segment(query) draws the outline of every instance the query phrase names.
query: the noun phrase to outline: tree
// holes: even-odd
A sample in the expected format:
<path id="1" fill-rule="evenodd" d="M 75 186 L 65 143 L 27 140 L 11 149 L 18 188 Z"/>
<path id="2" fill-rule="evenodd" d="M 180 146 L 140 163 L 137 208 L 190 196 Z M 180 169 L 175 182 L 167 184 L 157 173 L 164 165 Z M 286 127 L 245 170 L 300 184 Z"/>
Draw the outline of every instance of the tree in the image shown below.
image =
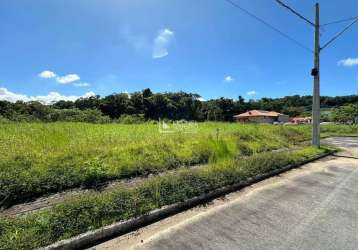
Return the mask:
<path id="1" fill-rule="evenodd" d="M 351 105 L 343 106 L 334 110 L 332 114 L 333 120 L 337 122 L 350 123 L 358 124 L 358 104 L 349 104 Z"/>
<path id="2" fill-rule="evenodd" d="M 131 114 L 144 114 L 144 107 L 143 98 L 144 100 L 143 93 L 141 92 L 135 92 L 130 95 L 130 103 L 128 109 L 128 113 Z"/>
<path id="3" fill-rule="evenodd" d="M 71 109 L 75 107 L 75 103 L 71 101 L 67 101 L 61 100 L 57 102 L 52 105 L 54 108 L 59 109 Z"/>
<path id="4" fill-rule="evenodd" d="M 100 105 L 100 109 L 104 115 L 106 115 L 112 118 L 119 118 L 122 114 L 126 114 L 128 106 L 129 106 L 129 99 L 128 94 L 124 93 L 119 93 L 121 94 L 113 94 L 106 97 L 102 100 Z"/>
<path id="5" fill-rule="evenodd" d="M 302 115 L 304 113 L 305 109 L 304 107 L 294 107 L 288 106 L 290 107 L 284 107 L 282 111 L 281 112 L 285 114 L 290 116 L 291 117 L 296 117 Z"/>
<path id="6" fill-rule="evenodd" d="M 116 120 L 120 117 L 124 120 L 132 122 L 139 117 L 148 120 L 161 118 L 175 120 L 182 120 L 180 119 L 202 121 L 206 120 L 225 121 L 232 121 L 233 116 L 253 109 L 271 110 L 287 114 L 291 116 L 308 116 L 311 109 L 312 96 L 301 96 L 297 95 L 278 98 L 269 98 L 265 97 L 257 100 L 253 100 L 245 101 L 243 97 L 239 95 L 238 100 L 223 98 L 214 99 L 207 101 L 199 101 L 200 96 L 194 93 L 178 92 L 154 93 L 148 88 L 139 92 L 129 93 L 118 93 L 107 96 L 103 98 L 99 96 L 93 96 L 86 98 L 81 98 L 75 101 L 59 101 L 51 105 L 45 105 L 39 102 L 28 102 L 18 101 L 14 103 L 6 101 L 0 101 L 0 116 L 11 121 L 42 121 L 46 122 L 55 121 L 84 121 L 97 122 L 99 114 L 104 117 L 109 116 L 112 120 Z M 335 121 L 346 122 L 356 122 L 356 106 L 349 104 L 358 104 L 358 95 L 332 97 L 322 96 L 322 107 L 326 108 L 328 114 L 333 107 L 337 109 L 333 112 Z M 324 110 L 322 113 L 322 120 L 331 120 L 330 116 L 324 115 Z"/>
<path id="7" fill-rule="evenodd" d="M 148 88 L 147 88 L 143 90 L 142 93 L 144 98 L 148 98 L 152 96 L 153 95 L 152 91 Z"/>
<path id="8" fill-rule="evenodd" d="M 100 96 L 98 95 L 94 96 L 92 96 L 85 98 L 80 98 L 76 100 L 74 104 L 76 108 L 83 110 L 88 109 L 99 109 L 101 102 Z"/>
<path id="9" fill-rule="evenodd" d="M 51 121 L 51 116 L 52 108 L 51 110 L 50 106 L 44 105 L 39 102 L 35 101 L 33 101 L 27 103 L 27 109 L 29 114 L 35 118 L 41 121 L 45 121 L 46 122 Z"/>

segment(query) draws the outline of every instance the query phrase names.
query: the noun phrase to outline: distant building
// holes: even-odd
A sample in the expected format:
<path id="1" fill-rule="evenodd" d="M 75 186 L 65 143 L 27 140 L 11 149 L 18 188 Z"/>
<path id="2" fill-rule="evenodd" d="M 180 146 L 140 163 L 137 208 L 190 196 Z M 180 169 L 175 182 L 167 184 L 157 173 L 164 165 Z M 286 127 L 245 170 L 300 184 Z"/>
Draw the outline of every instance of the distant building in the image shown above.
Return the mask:
<path id="1" fill-rule="evenodd" d="M 311 124 L 312 122 L 312 117 L 293 117 L 295 118 L 290 118 L 290 122 L 294 124 Z"/>
<path id="2" fill-rule="evenodd" d="M 281 123 L 285 123 L 289 121 L 289 116 L 276 112 L 272 111 L 256 110 L 253 110 L 237 115 L 234 116 L 234 120 L 238 122 L 249 123 L 267 123 L 271 124 L 277 122 Z"/>

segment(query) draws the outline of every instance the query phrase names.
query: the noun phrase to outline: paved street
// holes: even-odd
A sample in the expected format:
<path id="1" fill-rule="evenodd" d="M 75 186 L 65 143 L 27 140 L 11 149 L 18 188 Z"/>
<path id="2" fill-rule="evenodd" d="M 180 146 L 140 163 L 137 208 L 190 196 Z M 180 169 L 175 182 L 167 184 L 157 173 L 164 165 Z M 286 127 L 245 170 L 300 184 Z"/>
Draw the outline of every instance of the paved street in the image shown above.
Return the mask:
<path id="1" fill-rule="evenodd" d="M 259 183 L 221 199 L 216 200 L 207 206 L 192 209 L 144 228 L 136 232 L 109 241 L 95 247 L 95 249 L 237 249 L 358 249 L 358 138 L 331 138 L 324 141 L 343 147 L 344 151 L 337 153 L 341 156 L 331 156 Z"/>

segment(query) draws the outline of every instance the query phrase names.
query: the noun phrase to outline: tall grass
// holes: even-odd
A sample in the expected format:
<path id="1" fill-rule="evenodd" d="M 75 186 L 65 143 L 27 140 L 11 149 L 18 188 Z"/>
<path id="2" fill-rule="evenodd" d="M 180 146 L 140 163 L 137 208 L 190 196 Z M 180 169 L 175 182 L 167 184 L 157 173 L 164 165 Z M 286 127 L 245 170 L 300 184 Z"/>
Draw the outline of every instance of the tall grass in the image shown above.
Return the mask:
<path id="1" fill-rule="evenodd" d="M 120 187 L 113 191 L 96 194 L 88 194 L 75 199 L 69 200 L 48 210 L 25 216 L 13 218 L 0 218 L 0 249 L 35 249 L 53 242 L 73 236 L 115 222 L 137 217 L 157 208 L 185 200 L 214 190 L 218 188 L 243 181 L 250 177 L 283 167 L 291 163 L 296 163 L 325 151 L 325 150 L 308 147 L 294 152 L 276 153 L 264 153 L 237 160 L 233 159 L 227 159 L 221 160 L 204 168 L 187 169 L 183 168 L 175 174 L 169 173 L 146 181 L 134 187 Z"/>
<path id="2" fill-rule="evenodd" d="M 213 162 L 223 158 L 233 158 L 285 147 L 289 147 L 308 138 L 308 130 L 298 127 L 289 127 L 262 125 L 244 125 L 232 123 L 200 123 L 196 133 L 177 132 L 166 134 L 160 133 L 157 124 L 126 125 L 110 124 L 100 125 L 81 123 L 54 123 L 50 124 L 30 123 L 10 123 L 0 125 L 0 201 L 4 205 L 10 205 L 17 201 L 51 192 L 61 191 L 69 188 L 82 186 L 93 187 L 107 180 L 125 178 L 162 172 L 182 166 L 188 166 Z"/>
<path id="3" fill-rule="evenodd" d="M 358 136 L 358 125 L 341 125 L 338 124 L 334 125 L 327 125 L 321 126 L 321 135 L 325 137 L 328 136 L 350 136 L 355 135 L 353 136 Z"/>
<path id="4" fill-rule="evenodd" d="M 34 123 L 9 123 L 0 125 L 0 206 L 7 206 L 31 197 L 36 197 L 44 194 L 81 186 L 94 187 L 108 180 L 126 178 L 162 172 L 182 166 L 190 166 L 198 164 L 214 163 L 218 160 L 225 158 L 234 158 L 291 146 L 310 138 L 310 126 L 292 126 L 246 125 L 231 123 L 199 123 L 198 130 L 194 133 L 177 132 L 166 134 L 160 133 L 157 125 L 153 124 L 127 125 L 112 124 L 100 125 L 81 123 L 52 123 L 48 124 Z M 336 125 L 322 126 L 322 135 L 341 135 L 358 134 L 358 126 Z"/>

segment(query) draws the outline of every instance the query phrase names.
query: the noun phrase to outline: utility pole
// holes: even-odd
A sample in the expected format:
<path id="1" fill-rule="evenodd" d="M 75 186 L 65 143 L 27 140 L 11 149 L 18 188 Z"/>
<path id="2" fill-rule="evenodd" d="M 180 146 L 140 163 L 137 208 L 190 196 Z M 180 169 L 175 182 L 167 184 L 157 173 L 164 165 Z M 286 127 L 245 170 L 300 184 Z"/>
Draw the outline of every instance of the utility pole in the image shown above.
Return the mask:
<path id="1" fill-rule="evenodd" d="M 313 85 L 313 90 L 312 113 L 312 145 L 320 148 L 320 52 L 324 49 L 344 33 L 356 23 L 358 22 L 358 17 L 356 17 L 340 20 L 324 24 L 322 25 L 325 26 L 332 24 L 344 22 L 352 20 L 352 22 L 341 31 L 339 32 L 332 38 L 321 47 L 320 44 L 320 27 L 321 29 L 320 20 L 320 16 L 319 3 L 316 3 L 315 8 L 315 23 L 312 22 L 291 7 L 286 4 L 280 0 L 276 0 L 276 2 L 307 23 L 315 28 L 314 47 L 314 51 L 312 51 L 314 54 L 314 67 L 312 70 L 311 74 L 314 78 Z"/>
<path id="2" fill-rule="evenodd" d="M 268 22 L 242 7 L 233 0 L 224 0 L 247 15 L 255 19 L 287 39 L 304 49 L 310 52 L 314 53 L 314 67 L 312 70 L 311 74 L 314 78 L 312 110 L 312 145 L 320 148 L 320 53 L 356 23 L 358 23 L 358 16 L 344 19 L 320 25 L 319 8 L 319 3 L 316 3 L 315 8 L 315 23 L 304 17 L 304 16 L 281 0 L 275 0 L 278 4 L 287 9 L 293 14 L 303 20 L 308 24 L 315 28 L 314 51 L 307 47 L 275 27 L 268 23 Z M 320 30 L 321 26 L 326 26 L 331 24 L 335 24 L 350 21 L 353 21 L 341 31 L 339 32 L 321 47 L 320 44 Z"/>
<path id="3" fill-rule="evenodd" d="M 312 114 L 312 145 L 320 148 L 320 50 L 321 52 L 320 43 L 320 30 L 319 3 L 316 3 L 315 8 L 315 27 L 314 50 L 314 67 L 312 70 L 311 74 L 314 78 L 313 85 L 313 93 Z"/>

